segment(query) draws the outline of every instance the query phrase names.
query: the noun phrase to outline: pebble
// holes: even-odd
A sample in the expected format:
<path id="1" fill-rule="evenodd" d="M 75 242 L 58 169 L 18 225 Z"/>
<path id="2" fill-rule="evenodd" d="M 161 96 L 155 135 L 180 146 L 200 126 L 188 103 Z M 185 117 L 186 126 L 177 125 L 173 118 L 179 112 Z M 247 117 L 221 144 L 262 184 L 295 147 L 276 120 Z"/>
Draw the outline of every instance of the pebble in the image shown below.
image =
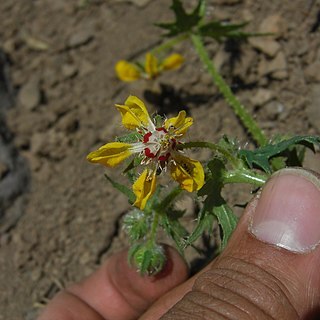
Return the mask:
<path id="1" fill-rule="evenodd" d="M 90 62 L 87 60 L 82 60 L 80 63 L 79 71 L 79 75 L 81 76 L 85 76 L 90 73 L 94 70 L 94 65 Z"/>
<path id="2" fill-rule="evenodd" d="M 8 167 L 5 163 L 1 162 L 0 163 L 0 180 L 9 172 L 9 168 Z"/>
<path id="3" fill-rule="evenodd" d="M 306 151 L 303 164 L 304 164 L 304 167 L 315 171 L 315 172 L 319 172 L 320 170 L 320 153 L 315 154 L 310 150 L 306 150 Z"/>
<path id="4" fill-rule="evenodd" d="M 276 120 L 281 113 L 283 112 L 284 108 L 283 104 L 282 104 L 278 101 L 271 101 L 269 102 L 263 106 L 263 111 L 265 112 L 266 116 L 269 120 Z"/>
<path id="5" fill-rule="evenodd" d="M 72 113 L 68 113 L 60 119 L 56 126 L 57 130 L 59 130 L 67 133 L 71 133 L 75 131 L 78 127 L 79 122 L 74 112 L 70 112 Z"/>
<path id="6" fill-rule="evenodd" d="M 271 75 L 272 78 L 282 80 L 280 79 L 285 79 L 288 77 L 287 64 L 286 58 L 284 53 L 281 51 L 279 51 L 275 58 L 271 60 L 262 59 L 259 64 L 258 67 L 258 74 L 260 77 L 268 75 Z"/>
<path id="7" fill-rule="evenodd" d="M 264 38 L 257 38 L 253 37 L 248 39 L 249 43 L 256 49 L 262 52 L 271 58 L 275 57 L 275 56 L 280 49 L 281 48 L 279 43 L 276 41 L 272 39 Z"/>
<path id="8" fill-rule="evenodd" d="M 151 0 L 115 0 L 115 2 L 130 2 L 135 5 L 139 7 L 143 7 L 147 5 Z"/>
<path id="9" fill-rule="evenodd" d="M 94 37 L 94 32 L 93 28 L 84 28 L 80 30 L 79 30 L 72 34 L 70 38 L 69 37 L 68 46 L 71 48 L 75 48 L 86 44 L 91 41 Z"/>
<path id="10" fill-rule="evenodd" d="M 19 92 L 18 98 L 20 103 L 27 109 L 31 111 L 35 109 L 39 104 L 41 99 L 41 94 L 39 82 L 38 78 L 33 78 L 23 85 Z"/>
<path id="11" fill-rule="evenodd" d="M 320 82 L 320 71 L 319 73 L 320 67 L 320 61 L 315 61 L 315 62 L 307 66 L 304 71 L 305 76 L 307 81 L 310 82 Z"/>
<path id="12" fill-rule="evenodd" d="M 64 64 L 62 67 L 62 72 L 63 76 L 65 79 L 74 77 L 78 72 L 78 70 L 76 66 L 72 64 Z"/>
<path id="13" fill-rule="evenodd" d="M 261 23 L 259 27 L 259 32 L 264 33 L 273 33 L 275 37 L 279 37 L 284 35 L 284 34 L 287 30 L 287 26 L 286 22 L 283 17 L 277 14 L 273 14 L 265 18 Z"/>
<path id="14" fill-rule="evenodd" d="M 270 90 L 262 88 L 261 88 L 257 90 L 256 94 L 252 97 L 250 99 L 251 103 L 255 106 L 261 106 L 265 104 L 274 98 L 274 93 Z"/>
<path id="15" fill-rule="evenodd" d="M 307 106 L 306 112 L 308 117 L 309 121 L 315 129 L 316 130 L 320 133 L 320 84 L 314 84 L 311 89 L 310 92 L 310 102 Z"/>

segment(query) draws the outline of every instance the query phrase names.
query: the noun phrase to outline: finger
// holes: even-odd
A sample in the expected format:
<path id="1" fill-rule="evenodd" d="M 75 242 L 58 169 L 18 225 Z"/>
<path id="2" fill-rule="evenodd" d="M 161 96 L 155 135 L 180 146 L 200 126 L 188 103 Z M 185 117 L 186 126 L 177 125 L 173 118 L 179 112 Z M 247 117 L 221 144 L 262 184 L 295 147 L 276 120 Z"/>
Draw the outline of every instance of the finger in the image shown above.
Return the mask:
<path id="1" fill-rule="evenodd" d="M 159 297 L 185 280 L 188 275 L 186 264 L 176 251 L 168 247 L 166 248 L 167 262 L 165 268 L 161 273 L 153 277 L 143 277 L 138 274 L 136 270 L 128 266 L 127 257 L 127 251 L 115 255 L 108 259 L 102 267 L 86 279 L 78 284 L 72 286 L 65 291 L 57 295 L 44 311 L 39 320 L 94 320 L 111 319 L 124 320 L 135 319 L 152 303 Z"/>
<path id="2" fill-rule="evenodd" d="M 248 206 L 227 247 L 221 256 L 211 264 L 209 268 L 195 279 L 191 290 L 183 285 L 177 288 L 183 296 L 166 296 L 166 299 L 181 300 L 160 319 L 268 319 L 319 319 L 320 287 L 320 249 L 318 245 L 320 241 L 320 180 L 313 173 L 300 169 L 284 169 L 274 175 L 266 184 L 259 199 L 257 198 Z M 150 309 L 141 319 L 158 319 L 165 310 L 160 308 L 160 299 L 156 309 Z"/>

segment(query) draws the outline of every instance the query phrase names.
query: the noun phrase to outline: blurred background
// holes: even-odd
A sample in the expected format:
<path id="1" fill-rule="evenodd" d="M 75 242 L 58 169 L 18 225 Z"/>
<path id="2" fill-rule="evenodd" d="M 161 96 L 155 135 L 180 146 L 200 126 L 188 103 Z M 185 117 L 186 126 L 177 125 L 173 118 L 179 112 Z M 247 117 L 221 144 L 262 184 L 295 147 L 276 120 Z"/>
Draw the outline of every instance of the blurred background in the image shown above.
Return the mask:
<path id="1" fill-rule="evenodd" d="M 165 74 L 153 82 L 123 83 L 115 77 L 114 66 L 117 61 L 143 58 L 146 51 L 161 42 L 162 31 L 153 24 L 157 22 L 171 21 L 173 17 L 169 9 L 171 1 L 141 0 L 1 0 L 0 5 L 0 291 L 0 319 L 33 319 L 52 296 L 67 284 L 78 280 L 95 270 L 107 256 L 128 245 L 120 227 L 121 218 L 129 207 L 124 197 L 112 189 L 103 176 L 104 169 L 87 163 L 86 154 L 123 132 L 114 103 L 122 103 L 130 93 L 143 99 L 151 110 L 172 115 L 183 108 L 196 120 L 187 139 L 216 141 L 225 134 L 235 137 L 244 145 L 251 146 L 251 141 L 201 65 L 190 43 L 182 43 L 176 47 L 176 52 L 182 53 L 186 60 L 182 68 Z M 258 122 L 270 137 L 276 134 L 320 134 L 320 2 L 316 0 L 273 1 L 255 0 L 210 0 L 208 4 L 208 18 L 232 22 L 250 21 L 246 32 L 275 32 L 273 37 L 252 38 L 245 42 L 228 41 L 220 44 L 209 40 L 207 46 L 213 61 L 239 98 L 255 116 Z M 320 156 L 306 153 L 306 167 L 320 171 Z M 187 210 L 187 219 L 193 220 L 194 204 L 189 198 L 181 198 L 179 204 Z M 249 195 L 243 190 L 227 189 L 228 197 L 233 201 Z M 205 161 L 207 152 L 198 150 L 194 156 Z M 186 7 L 193 8 L 197 1 L 184 0 Z M 194 253 L 187 253 L 189 263 L 196 257 Z"/>

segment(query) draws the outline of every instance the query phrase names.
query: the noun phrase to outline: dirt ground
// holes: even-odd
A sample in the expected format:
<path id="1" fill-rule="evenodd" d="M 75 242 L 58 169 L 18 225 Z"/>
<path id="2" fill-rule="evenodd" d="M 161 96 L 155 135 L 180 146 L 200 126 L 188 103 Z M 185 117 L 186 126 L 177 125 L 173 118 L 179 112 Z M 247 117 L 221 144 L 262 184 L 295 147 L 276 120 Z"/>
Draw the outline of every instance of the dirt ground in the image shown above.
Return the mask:
<path id="1" fill-rule="evenodd" d="M 123 102 L 130 93 L 139 96 L 155 111 L 173 114 L 180 109 L 186 109 L 195 121 L 189 138 L 216 141 L 224 134 L 236 137 L 245 145 L 250 140 L 232 112 L 216 90 L 189 42 L 175 48 L 186 56 L 186 63 L 179 71 L 165 74 L 152 84 L 141 81 L 129 84 L 121 83 L 114 74 L 114 65 L 118 59 L 142 58 L 146 51 L 159 42 L 162 31 L 154 26 L 155 22 L 171 20 L 170 0 L 36 0 L 32 1 L 0 0 L 0 244 L 0 319 L 34 319 L 46 302 L 60 289 L 92 272 L 109 255 L 127 244 L 119 226 L 119 220 L 129 207 L 123 196 L 115 192 L 105 180 L 102 167 L 89 164 L 85 158 L 87 153 L 122 133 L 119 114 L 113 106 Z M 245 30 L 275 32 L 275 37 L 253 39 L 240 45 L 230 42 L 221 45 L 208 40 L 210 55 L 239 98 L 254 114 L 258 122 L 269 136 L 279 133 L 306 134 L 320 134 L 320 2 L 316 0 L 285 0 L 281 1 L 249 0 L 209 0 L 208 17 L 234 22 L 251 21 Z M 307 154 L 306 166 L 320 171 L 320 156 Z M 197 158 L 205 159 L 207 153 L 198 151 Z M 182 1 L 191 7 L 196 1 Z"/>

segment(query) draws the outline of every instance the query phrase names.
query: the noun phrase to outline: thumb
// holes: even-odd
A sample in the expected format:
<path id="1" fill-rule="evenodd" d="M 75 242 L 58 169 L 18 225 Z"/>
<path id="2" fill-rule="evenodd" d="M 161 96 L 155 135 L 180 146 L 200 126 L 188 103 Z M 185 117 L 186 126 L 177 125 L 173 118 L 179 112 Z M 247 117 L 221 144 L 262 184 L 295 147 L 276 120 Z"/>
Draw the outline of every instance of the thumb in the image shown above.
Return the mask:
<path id="1" fill-rule="evenodd" d="M 250 203 L 245 212 L 227 247 L 221 256 L 210 265 L 208 269 L 195 279 L 191 290 L 170 310 L 160 319 L 228 319 L 319 319 L 320 289 L 320 249 L 318 245 L 320 241 L 320 181 L 318 175 L 302 169 L 287 168 L 275 173 L 264 187 L 261 194 Z"/>

